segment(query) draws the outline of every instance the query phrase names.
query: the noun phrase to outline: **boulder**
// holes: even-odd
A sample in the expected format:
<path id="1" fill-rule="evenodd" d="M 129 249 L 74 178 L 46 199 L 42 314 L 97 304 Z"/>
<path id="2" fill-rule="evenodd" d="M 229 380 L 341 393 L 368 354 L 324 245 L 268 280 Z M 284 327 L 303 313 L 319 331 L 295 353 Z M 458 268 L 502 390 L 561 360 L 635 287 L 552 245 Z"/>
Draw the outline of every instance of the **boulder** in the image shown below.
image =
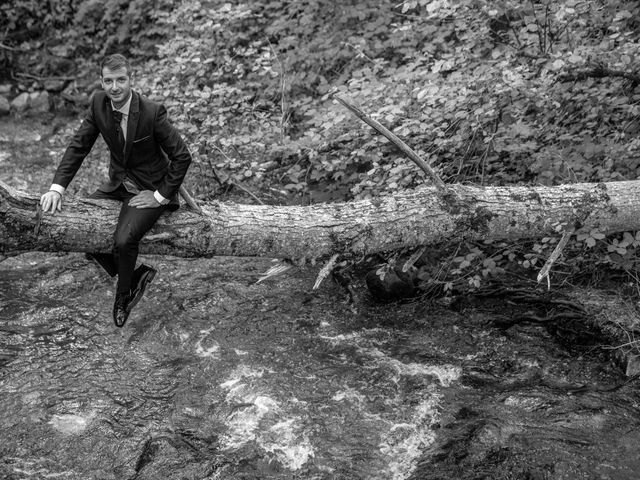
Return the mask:
<path id="1" fill-rule="evenodd" d="M 27 110 L 29 106 L 29 101 L 30 93 L 24 92 L 14 98 L 11 102 L 11 108 L 18 112 L 21 112 Z"/>
<path id="2" fill-rule="evenodd" d="M 49 93 L 45 90 L 44 91 L 34 92 L 29 95 L 29 108 L 32 112 L 37 113 L 45 113 L 50 111 L 51 104 L 50 99 Z"/>

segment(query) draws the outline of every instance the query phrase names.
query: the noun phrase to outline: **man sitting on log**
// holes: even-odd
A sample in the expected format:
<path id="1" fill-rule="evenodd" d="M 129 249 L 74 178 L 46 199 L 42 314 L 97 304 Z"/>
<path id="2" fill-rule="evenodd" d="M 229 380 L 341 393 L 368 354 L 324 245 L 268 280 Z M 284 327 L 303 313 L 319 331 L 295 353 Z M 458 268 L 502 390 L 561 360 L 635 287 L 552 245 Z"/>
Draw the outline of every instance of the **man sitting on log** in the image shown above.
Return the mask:
<path id="1" fill-rule="evenodd" d="M 80 127 L 71 140 L 56 171 L 50 190 L 43 195 L 40 201 L 43 212 L 61 211 L 62 196 L 100 134 L 110 150 L 109 177 L 90 198 L 118 200 L 122 202 L 115 233 L 112 253 L 94 253 L 90 254 L 112 277 L 118 275 L 113 315 L 116 327 L 122 327 L 156 273 L 155 268 L 142 264 L 135 269 L 138 254 L 139 242 L 165 210 L 175 211 L 179 206 L 177 195 L 191 161 L 191 155 L 179 133 L 169 121 L 165 107 L 146 98 L 132 90 L 132 71 L 128 60 L 118 53 L 104 58 L 99 66 L 103 90 L 92 96 L 89 107 Z"/>

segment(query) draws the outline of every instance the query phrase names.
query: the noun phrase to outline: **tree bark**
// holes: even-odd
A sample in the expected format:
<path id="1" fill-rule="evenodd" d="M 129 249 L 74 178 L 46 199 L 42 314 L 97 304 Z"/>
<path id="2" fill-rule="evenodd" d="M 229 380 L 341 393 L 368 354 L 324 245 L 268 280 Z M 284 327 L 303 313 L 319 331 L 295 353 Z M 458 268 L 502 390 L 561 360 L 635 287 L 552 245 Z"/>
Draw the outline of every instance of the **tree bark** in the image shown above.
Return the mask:
<path id="1" fill-rule="evenodd" d="M 248 205 L 214 202 L 202 204 L 202 216 L 185 209 L 163 216 L 143 241 L 140 253 L 163 254 L 187 257 L 236 256 L 266 256 L 297 259 L 325 258 L 337 253 L 365 254 L 466 239 L 523 239 L 559 235 L 555 228 L 559 222 L 587 230 L 596 227 L 606 233 L 640 229 L 640 180 L 593 184 L 568 184 L 555 187 L 529 186 L 483 187 L 454 184 L 450 186 L 453 194 L 445 198 L 437 196 L 435 187 L 427 187 L 374 199 L 342 203 L 295 206 Z M 38 215 L 39 198 L 16 190 L 0 182 L 0 252 L 10 254 L 29 250 L 102 252 L 109 251 L 120 203 L 107 200 L 65 199 L 62 213 Z"/>

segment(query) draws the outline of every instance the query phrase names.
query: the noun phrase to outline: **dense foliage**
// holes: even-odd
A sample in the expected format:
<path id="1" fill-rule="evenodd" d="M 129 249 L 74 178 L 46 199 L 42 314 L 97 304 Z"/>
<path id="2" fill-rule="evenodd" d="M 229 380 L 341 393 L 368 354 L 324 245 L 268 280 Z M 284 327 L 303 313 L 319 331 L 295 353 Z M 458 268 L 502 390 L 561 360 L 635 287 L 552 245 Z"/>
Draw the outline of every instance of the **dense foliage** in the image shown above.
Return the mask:
<path id="1" fill-rule="evenodd" d="M 305 203 L 369 197 L 416 186 L 426 181 L 420 170 L 329 96 L 338 90 L 401 137 L 438 171 L 445 181 L 485 184 L 596 182 L 640 178 L 640 98 L 637 59 L 640 49 L 640 6 L 636 1 L 464 0 L 348 0 L 264 1 L 72 0 L 19 0 L 0 6 L 1 64 L 18 79 L 27 67 L 33 79 L 61 74 L 82 76 L 101 55 L 119 50 L 132 55 L 137 65 L 137 85 L 145 94 L 164 101 L 193 149 L 197 164 L 190 182 L 199 197 L 208 198 L 232 187 L 249 201 Z M 458 261 L 459 272 L 478 261 L 493 269 L 497 262 L 471 248 Z M 547 253 L 541 244 L 519 261 L 529 267 Z M 636 237 L 619 248 L 607 253 L 635 254 Z M 600 232 L 594 232 L 579 245 L 586 248 Z"/>

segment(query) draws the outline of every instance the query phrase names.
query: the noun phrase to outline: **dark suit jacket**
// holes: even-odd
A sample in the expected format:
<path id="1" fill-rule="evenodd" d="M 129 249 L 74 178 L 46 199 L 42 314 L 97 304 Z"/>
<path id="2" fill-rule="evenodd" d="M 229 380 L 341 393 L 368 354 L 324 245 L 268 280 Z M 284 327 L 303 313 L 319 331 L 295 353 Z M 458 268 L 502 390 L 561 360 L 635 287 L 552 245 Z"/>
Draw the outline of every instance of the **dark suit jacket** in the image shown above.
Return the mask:
<path id="1" fill-rule="evenodd" d="M 144 97 L 133 91 L 129 113 L 125 149 L 121 150 L 110 100 L 103 91 L 98 91 L 92 98 L 86 115 L 64 154 L 52 182 L 67 188 L 100 133 L 104 139 L 110 151 L 109 180 L 100 186 L 99 191 L 111 192 L 120 186 L 125 176 L 137 184 L 140 189 L 157 191 L 164 197 L 170 199 L 171 206 L 176 208 L 178 204 L 177 194 L 191 161 L 191 155 L 180 135 L 168 120 L 165 107 Z"/>

